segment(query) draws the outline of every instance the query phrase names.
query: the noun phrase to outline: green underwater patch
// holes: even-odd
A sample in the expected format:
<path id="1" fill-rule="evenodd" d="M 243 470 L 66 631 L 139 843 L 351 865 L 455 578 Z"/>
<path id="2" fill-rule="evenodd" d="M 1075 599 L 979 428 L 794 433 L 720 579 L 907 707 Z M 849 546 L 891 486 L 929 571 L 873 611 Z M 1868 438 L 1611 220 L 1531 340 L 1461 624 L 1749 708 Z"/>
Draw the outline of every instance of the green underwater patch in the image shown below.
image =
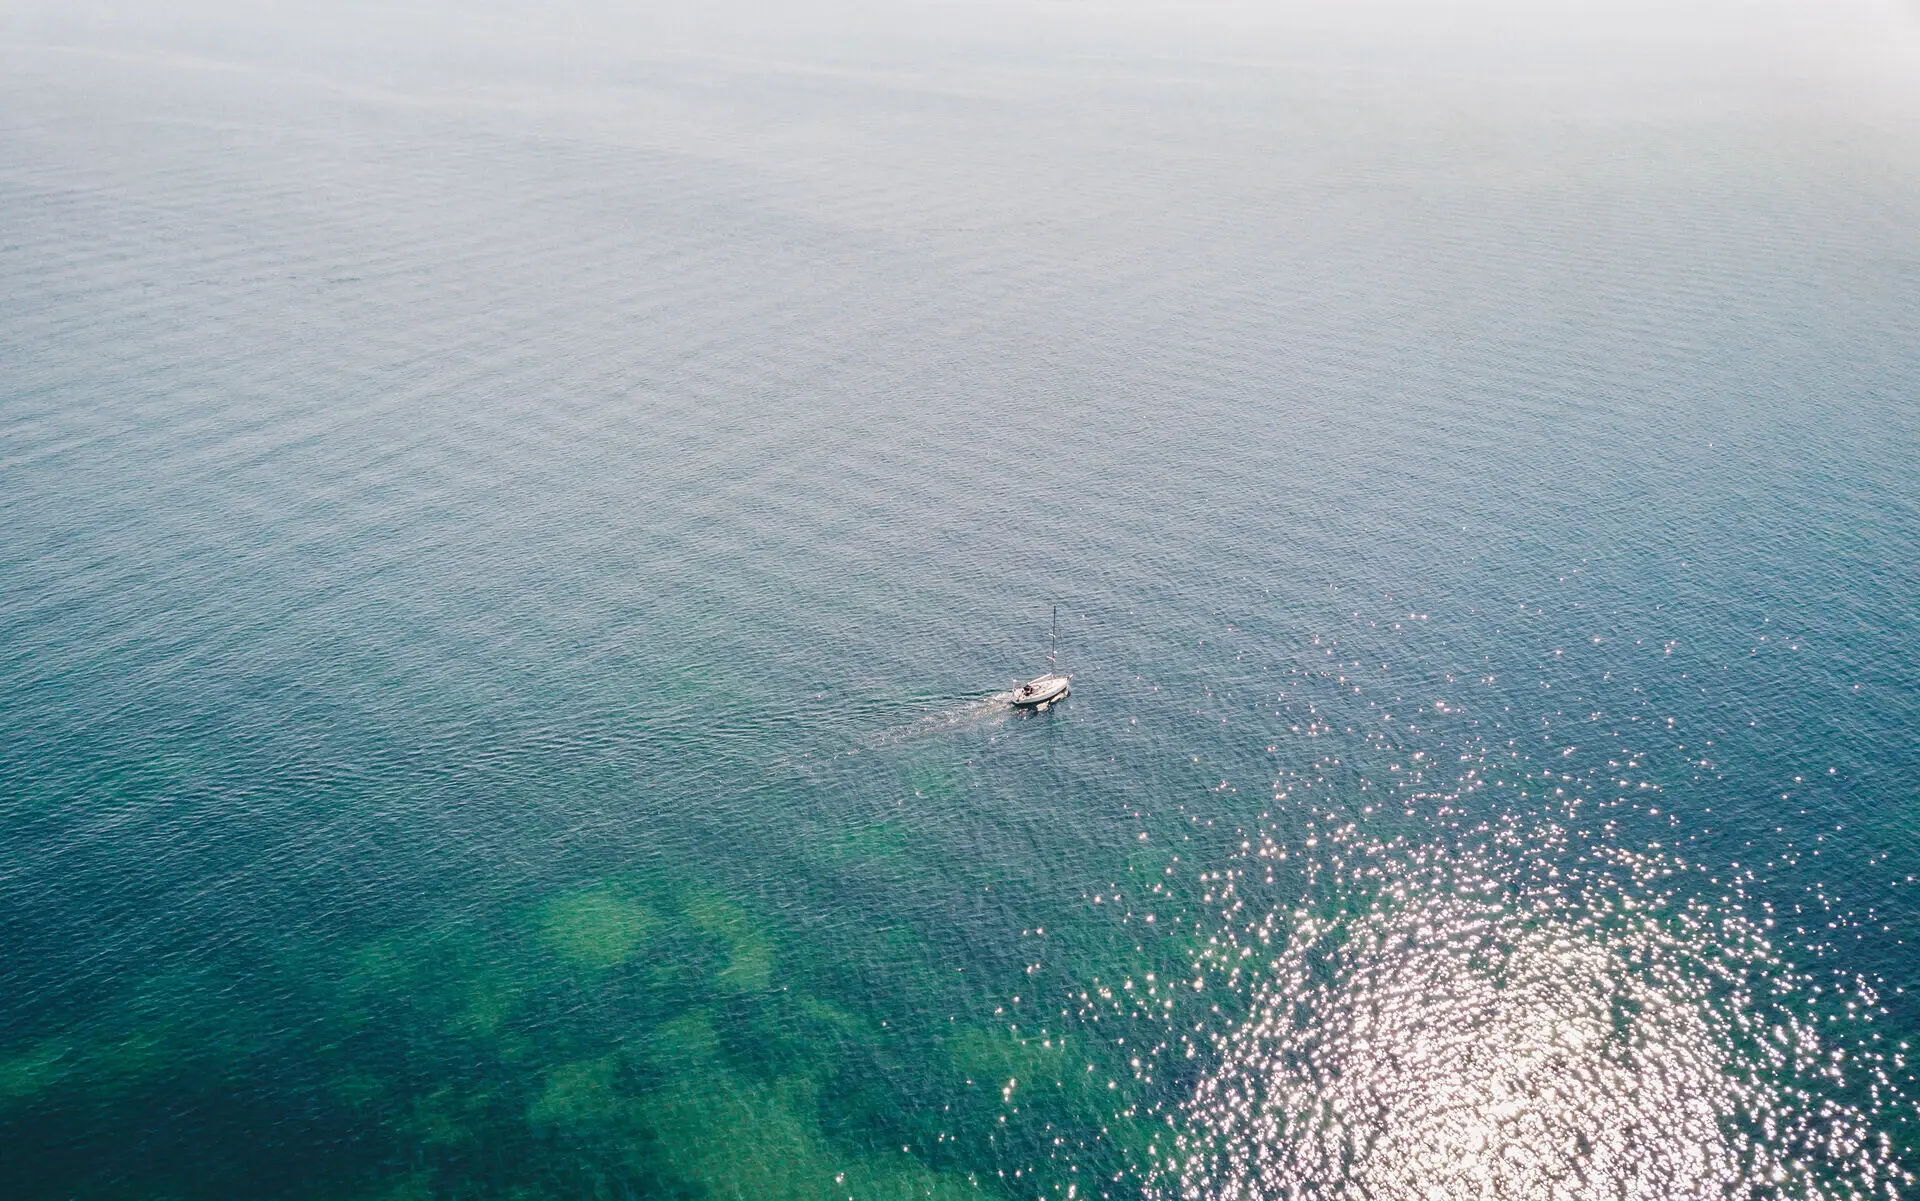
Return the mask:
<path id="1" fill-rule="evenodd" d="M 1085 1072 L 1086 1058 L 1073 1054 L 1064 1038 L 1054 1036 L 1023 1038 L 1006 1030 L 964 1029 L 948 1041 L 948 1052 L 955 1069 L 978 1083 L 990 1082 L 1008 1092 L 1038 1087 L 1053 1088 L 1076 1082 L 1077 1075 Z"/>
<path id="2" fill-rule="evenodd" d="M 712 892 L 689 892 L 683 902 L 684 912 L 696 928 L 721 940 L 728 950 L 728 962 L 716 975 L 716 983 L 726 992 L 749 992 L 763 990 L 770 986 L 774 959 L 774 943 L 763 926 L 753 920 L 742 907 Z"/>
<path id="3" fill-rule="evenodd" d="M 539 912 L 541 941 L 559 956 L 578 965 L 595 968 L 610 968 L 630 959 L 659 921 L 649 908 L 603 887 L 547 902 Z"/>
<path id="4" fill-rule="evenodd" d="M 706 1064 L 716 1059 L 720 1052 L 720 1041 L 710 1014 L 703 1010 L 695 1010 L 656 1027 L 648 1040 L 650 1057 L 663 1066 L 678 1066 L 683 1072 L 687 1065 Z"/>
<path id="5" fill-rule="evenodd" d="M 527 1110 L 529 1123 L 537 1127 L 555 1127 L 571 1132 L 587 1132 L 606 1129 L 621 1122 L 626 1113 L 626 1101 L 615 1085 L 621 1065 L 618 1056 L 610 1055 L 560 1065 L 546 1073 L 544 1087 Z"/>
<path id="6" fill-rule="evenodd" d="M 544 980 L 505 948 L 462 926 L 420 926 L 377 938 L 354 953 L 342 985 L 344 1004 L 335 1017 L 352 1027 L 389 1026 L 401 1016 L 429 1018 L 443 1032 L 470 1037 L 497 1038 L 510 1018 L 524 1007 L 530 995 Z"/>
<path id="7" fill-rule="evenodd" d="M 799 998 L 798 1003 L 803 1014 L 813 1020 L 850 1035 L 863 1035 L 868 1032 L 866 1022 L 838 1006 L 804 994 Z"/>
<path id="8" fill-rule="evenodd" d="M 790 1079 L 755 1085 L 719 1071 L 685 1079 L 645 1099 L 640 1110 L 657 1143 L 660 1169 L 676 1182 L 713 1201 L 904 1201 L 910 1198 L 950 1201 L 981 1196 L 969 1182 L 933 1171 L 906 1154 L 859 1158 L 840 1151 L 823 1138 L 817 1124 L 818 1095 L 811 1082 Z"/>
<path id="9" fill-rule="evenodd" d="M 416 1101 L 405 1130 L 423 1145 L 431 1147 L 462 1148 L 478 1145 L 485 1136 L 491 1100 L 488 1094 L 465 1092 L 452 1087 L 443 1087 Z"/>
<path id="10" fill-rule="evenodd" d="M 680 1201 L 938 1199 L 1000 1195 L 989 1164 L 956 1146 L 957 1131 L 982 1148 L 995 1135 L 1000 1080 L 968 1100 L 941 1045 L 950 1030 L 906 1032 L 895 1010 L 811 994 L 834 980 L 797 935 L 788 961 L 780 929 L 718 882 L 611 875 L 442 920 L 430 918 L 308 953 L 285 966 L 323 1049 L 306 1084 L 335 1124 L 369 1149 L 359 1163 L 313 1177 L 311 1195 L 393 1201 L 444 1196 L 657 1196 Z M 27 1042 L 0 1053 L 0 1108 L 13 1115 L 76 1089 L 77 1104 L 142 1104 L 141 1089 L 204 1069 L 228 1070 L 280 1029 L 266 1012 L 240 1018 L 219 1009 L 220 981 L 166 979 L 144 986 L 84 1041 Z M 952 988 L 909 927 L 897 925 L 864 933 L 860 944 L 903 990 L 926 997 Z M 1064 1045 L 1033 1051 L 991 1033 L 972 1035 L 959 1057 L 983 1070 L 1063 1077 Z M 876 827 L 878 843 L 905 845 L 898 830 Z M 209 1196 L 231 1182 L 208 1179 Z M 900 1081 L 917 1082 L 903 1102 Z"/>
<path id="11" fill-rule="evenodd" d="M 58 1040 L 49 1040 L 30 1049 L 0 1057 L 0 1103 L 32 1098 L 65 1077 L 72 1070 L 71 1047 Z"/>

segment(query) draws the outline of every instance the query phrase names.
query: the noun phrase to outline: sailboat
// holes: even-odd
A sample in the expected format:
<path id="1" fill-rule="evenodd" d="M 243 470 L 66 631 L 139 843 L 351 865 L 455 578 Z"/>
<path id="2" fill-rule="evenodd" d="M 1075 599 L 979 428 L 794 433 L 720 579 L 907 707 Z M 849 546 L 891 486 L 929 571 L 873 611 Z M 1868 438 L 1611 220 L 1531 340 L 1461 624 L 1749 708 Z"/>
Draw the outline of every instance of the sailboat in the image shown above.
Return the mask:
<path id="1" fill-rule="evenodd" d="M 1070 675 L 1052 671 L 1016 687 L 1011 695 L 1011 703 L 1017 708 L 1031 708 L 1042 711 L 1053 703 L 1066 697 L 1070 691 Z M 1053 625 L 1050 641 L 1049 662 L 1053 660 L 1052 644 L 1057 640 L 1057 604 L 1053 609 Z"/>

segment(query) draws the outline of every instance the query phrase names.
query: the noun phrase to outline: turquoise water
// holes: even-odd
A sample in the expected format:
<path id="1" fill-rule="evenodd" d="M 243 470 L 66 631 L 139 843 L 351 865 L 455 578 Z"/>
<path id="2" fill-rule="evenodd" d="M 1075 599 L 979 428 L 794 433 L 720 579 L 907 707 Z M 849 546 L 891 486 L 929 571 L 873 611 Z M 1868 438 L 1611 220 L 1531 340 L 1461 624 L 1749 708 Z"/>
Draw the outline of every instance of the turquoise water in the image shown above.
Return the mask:
<path id="1" fill-rule="evenodd" d="M 1899 96 L 1782 104 L 1764 72 L 1425 63 L 1419 48 L 1357 32 L 1199 36 L 980 16 L 621 26 L 585 10 L 170 15 L 14 16 L 0 100 L 0 1187 L 8 1197 L 1891 1197 L 1915 1185 L 1920 591 L 1920 161 Z M 999 695 L 1053 657 L 1076 678 L 1068 703 L 1022 716 Z"/>

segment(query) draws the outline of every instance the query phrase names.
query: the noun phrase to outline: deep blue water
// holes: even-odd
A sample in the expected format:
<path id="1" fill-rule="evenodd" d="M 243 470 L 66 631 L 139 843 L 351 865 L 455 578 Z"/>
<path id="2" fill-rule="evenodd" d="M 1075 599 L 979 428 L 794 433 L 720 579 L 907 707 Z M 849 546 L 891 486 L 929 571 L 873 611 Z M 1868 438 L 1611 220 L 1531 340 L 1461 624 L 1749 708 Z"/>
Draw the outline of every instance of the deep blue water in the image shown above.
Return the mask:
<path id="1" fill-rule="evenodd" d="M 1764 81 L 1431 72 L 1329 46 L 1264 57 L 1123 32 L 1088 43 L 948 14 L 927 29 L 648 27 L 404 9 L 342 27 L 291 10 L 162 19 L 130 8 L 93 21 L 24 9 L 0 35 L 0 1191 L 12 1197 L 1727 1197 L 1908 1195 L 1920 1156 L 1909 1044 L 1919 1032 L 1920 165 L 1906 109 L 1772 103 Z M 1075 679 L 1065 705 L 1019 716 L 998 695 L 1054 657 Z"/>

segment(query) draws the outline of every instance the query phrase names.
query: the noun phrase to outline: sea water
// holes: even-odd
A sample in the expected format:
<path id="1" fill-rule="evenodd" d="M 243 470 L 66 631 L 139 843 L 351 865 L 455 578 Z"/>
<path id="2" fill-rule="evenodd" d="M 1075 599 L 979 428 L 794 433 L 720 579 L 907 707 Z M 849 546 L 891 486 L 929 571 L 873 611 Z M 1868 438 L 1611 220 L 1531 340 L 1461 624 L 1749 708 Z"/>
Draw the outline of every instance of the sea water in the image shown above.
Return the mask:
<path id="1" fill-rule="evenodd" d="M 1920 1164 L 1911 1043 L 1920 1032 L 1920 699 L 1920 158 L 1900 13 L 1635 10 L 1011 7 L 19 6 L 0 25 L 0 1187 L 9 1198 L 1907 1197 Z M 1010 711 L 1007 686 L 1057 665 L 1074 694 L 1044 714 Z"/>

